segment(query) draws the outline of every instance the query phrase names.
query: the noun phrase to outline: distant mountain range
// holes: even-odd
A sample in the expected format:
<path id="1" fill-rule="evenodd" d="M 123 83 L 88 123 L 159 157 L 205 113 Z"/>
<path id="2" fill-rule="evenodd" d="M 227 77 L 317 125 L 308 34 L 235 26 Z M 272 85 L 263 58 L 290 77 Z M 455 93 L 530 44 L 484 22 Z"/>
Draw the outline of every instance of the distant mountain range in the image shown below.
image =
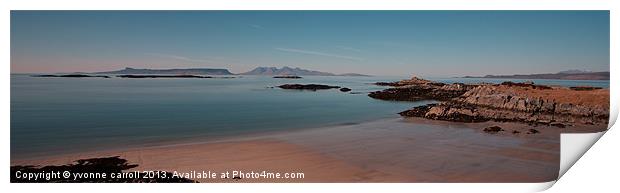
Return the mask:
<path id="1" fill-rule="evenodd" d="M 127 67 L 127 68 L 121 70 L 113 71 L 99 72 L 95 72 L 95 74 L 172 74 L 181 75 L 179 74 L 188 75 L 235 75 L 226 69 L 218 69 L 200 68 L 178 69 L 139 69 L 131 68 Z"/>
<path id="2" fill-rule="evenodd" d="M 280 68 L 280 69 L 276 67 L 258 67 L 250 71 L 243 73 L 239 73 L 242 75 L 266 75 L 270 76 L 277 75 L 295 75 L 302 76 L 300 75 L 311 76 L 333 76 L 336 74 L 331 73 L 316 71 L 309 70 L 298 68 L 293 68 L 285 66 L 285 67 Z"/>
<path id="3" fill-rule="evenodd" d="M 99 72 L 95 72 L 95 74 L 175 74 L 198 75 L 235 75 L 235 74 L 226 69 L 193 68 L 185 69 L 145 69 L 125 68 L 125 69 L 114 71 Z M 244 73 L 240 73 L 237 75 L 260 75 L 271 76 L 286 75 L 309 76 L 370 76 L 368 75 L 353 73 L 337 74 L 310 70 L 298 68 L 293 68 L 285 66 L 281 68 L 273 67 L 258 67 L 250 71 Z"/>
<path id="4" fill-rule="evenodd" d="M 258 67 L 248 72 L 242 73 L 240 74 L 243 75 L 266 75 L 270 76 L 277 75 L 287 75 L 308 76 L 370 76 L 368 75 L 354 73 L 336 74 L 332 73 L 324 72 L 309 70 L 298 68 L 293 68 L 286 66 L 285 66 L 281 68 L 273 67 Z"/>
<path id="5" fill-rule="evenodd" d="M 509 79 L 551 79 L 574 80 L 609 80 L 610 76 L 610 72 L 596 72 L 577 70 L 566 70 L 568 71 L 563 71 L 556 73 L 536 74 L 522 75 L 516 74 L 518 75 L 488 75 L 480 77 L 472 76 L 466 76 L 462 78 L 486 78 Z"/>

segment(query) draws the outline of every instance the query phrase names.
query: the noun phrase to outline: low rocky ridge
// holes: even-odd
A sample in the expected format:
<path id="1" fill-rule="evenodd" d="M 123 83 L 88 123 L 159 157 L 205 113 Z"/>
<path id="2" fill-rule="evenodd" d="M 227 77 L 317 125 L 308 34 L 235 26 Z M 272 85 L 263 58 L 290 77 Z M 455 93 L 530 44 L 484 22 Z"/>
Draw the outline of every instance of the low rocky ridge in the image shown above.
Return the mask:
<path id="1" fill-rule="evenodd" d="M 288 79 L 300 79 L 303 77 L 292 75 L 284 75 L 282 76 L 274 76 L 273 78 Z"/>
<path id="2" fill-rule="evenodd" d="M 415 78 L 407 82 L 401 81 L 389 84 L 397 86 L 385 90 L 369 93 L 369 97 L 385 100 L 413 101 L 425 99 L 443 101 L 439 103 L 420 106 L 398 113 L 405 117 L 421 117 L 429 119 L 459 122 L 468 122 L 503 121 L 548 125 L 562 127 L 578 124 L 602 125 L 606 126 L 609 118 L 609 89 L 573 89 L 562 87 L 553 87 L 542 85 L 536 85 L 532 83 L 519 83 L 505 82 L 501 84 L 492 84 L 470 85 L 457 83 L 453 84 L 440 84 Z"/>
<path id="3" fill-rule="evenodd" d="M 342 88 L 339 86 L 335 86 L 316 84 L 285 84 L 283 85 L 277 86 L 282 89 L 302 90 L 310 90 L 314 91 L 318 90 L 337 89 Z"/>
<path id="4" fill-rule="evenodd" d="M 380 91 L 370 92 L 368 96 L 376 99 L 398 101 L 409 101 L 432 100 L 446 101 L 459 96 L 476 86 L 459 83 L 449 84 L 439 83 L 413 77 L 412 79 L 389 83 L 383 82 L 375 83 L 378 85 L 394 87 Z"/>

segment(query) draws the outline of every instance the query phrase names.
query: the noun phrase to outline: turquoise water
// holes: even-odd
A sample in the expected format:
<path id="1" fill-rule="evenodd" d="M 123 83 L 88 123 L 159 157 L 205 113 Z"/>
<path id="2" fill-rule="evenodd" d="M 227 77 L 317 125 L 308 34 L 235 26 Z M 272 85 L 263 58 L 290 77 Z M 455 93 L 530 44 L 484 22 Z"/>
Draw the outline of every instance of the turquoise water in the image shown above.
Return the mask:
<path id="1" fill-rule="evenodd" d="M 167 79 L 75 78 L 50 78 L 32 77 L 25 75 L 11 75 L 11 155 L 15 157 L 27 157 L 119 147 L 131 147 L 163 142 L 199 138 L 206 139 L 270 131 L 302 129 L 332 125 L 356 123 L 389 117 L 396 117 L 397 113 L 411 107 L 412 103 L 378 101 L 367 97 L 365 92 L 382 89 L 369 83 L 380 81 L 397 80 L 401 78 L 361 77 L 305 77 L 301 79 L 276 79 L 269 77 L 247 76 L 231 79 Z M 317 83 L 349 87 L 360 94 L 343 93 L 336 89 L 312 92 L 308 91 L 283 90 L 271 87 L 286 83 Z"/>
<path id="2" fill-rule="evenodd" d="M 386 88 L 369 84 L 378 81 L 397 81 L 406 77 L 331 77 L 309 76 L 302 79 L 275 79 L 270 77 L 248 76 L 231 79 L 183 79 L 53 78 L 31 77 L 27 75 L 11 75 L 11 158 L 23 158 L 113 148 L 136 147 L 187 140 L 198 139 L 206 140 L 238 135 L 311 128 L 336 125 L 357 123 L 392 117 L 398 117 L 397 113 L 413 106 L 424 104 L 432 101 L 415 102 L 392 102 L 376 100 L 368 97 L 365 93 Z M 335 89 L 318 91 L 302 91 L 284 90 L 271 87 L 286 83 L 317 83 L 348 87 L 361 94 L 344 93 Z M 609 81 L 598 81 L 595 86 L 609 85 Z M 578 81 L 568 81 L 563 84 L 576 85 L 583 83 Z M 445 83 L 456 79 L 443 79 Z"/>

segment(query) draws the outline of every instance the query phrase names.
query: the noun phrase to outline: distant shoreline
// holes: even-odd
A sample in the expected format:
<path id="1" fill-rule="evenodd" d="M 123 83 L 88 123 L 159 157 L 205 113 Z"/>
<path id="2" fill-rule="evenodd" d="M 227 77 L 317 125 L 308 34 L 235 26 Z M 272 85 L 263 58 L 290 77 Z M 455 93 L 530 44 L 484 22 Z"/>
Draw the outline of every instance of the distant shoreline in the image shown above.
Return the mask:
<path id="1" fill-rule="evenodd" d="M 464 76 L 458 78 L 469 78 L 492 79 L 546 79 L 569 80 L 610 80 L 610 72 L 576 72 L 566 73 L 560 72 L 558 73 L 535 74 L 519 75 L 521 74 L 509 75 L 497 75 L 475 76 Z"/>

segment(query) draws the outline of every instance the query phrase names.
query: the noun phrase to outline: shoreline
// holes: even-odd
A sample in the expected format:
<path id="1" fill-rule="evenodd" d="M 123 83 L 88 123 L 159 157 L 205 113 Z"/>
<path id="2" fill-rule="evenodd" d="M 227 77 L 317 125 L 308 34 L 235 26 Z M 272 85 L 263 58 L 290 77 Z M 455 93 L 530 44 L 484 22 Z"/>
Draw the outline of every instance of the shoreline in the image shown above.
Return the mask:
<path id="1" fill-rule="evenodd" d="M 124 147 L 122 146 L 118 146 L 94 150 L 90 149 L 62 152 L 54 154 L 27 156 L 15 156 L 18 157 L 24 157 L 14 159 L 11 155 L 11 166 L 14 160 L 19 160 L 23 161 L 30 160 L 39 160 L 51 158 L 68 155 L 77 155 L 92 152 L 98 152 L 121 151 L 134 150 L 180 146 L 189 145 L 197 145 L 215 143 L 250 140 L 258 138 L 263 138 L 274 135 L 299 132 L 310 130 L 317 130 L 335 127 L 344 126 L 356 125 L 385 120 L 403 119 L 396 114 L 394 116 L 358 121 L 360 122 L 347 122 L 335 124 L 328 124 L 321 126 L 286 129 L 259 131 L 249 131 L 244 133 L 233 135 L 227 135 L 211 137 L 206 136 L 190 137 L 180 137 L 186 139 L 171 139 L 161 140 L 157 142 L 152 142 L 137 144 L 132 144 Z"/>
<path id="2" fill-rule="evenodd" d="M 111 156 L 119 156 L 138 166 L 135 170 L 161 170 L 185 172 L 195 170 L 247 170 L 260 170 L 280 172 L 292 172 L 301 170 L 307 175 L 305 179 L 287 180 L 249 179 L 238 182 L 538 182 L 555 180 L 559 167 L 559 134 L 563 129 L 554 129 L 547 126 L 535 126 L 543 132 L 535 135 L 512 136 L 508 134 L 489 134 L 482 131 L 482 126 L 491 125 L 500 125 L 506 128 L 535 127 L 514 123 L 487 122 L 483 123 L 457 123 L 416 118 L 389 118 L 353 125 L 343 125 L 228 138 L 216 141 L 180 143 L 147 147 L 96 151 L 51 156 L 46 158 L 28 159 L 11 159 L 11 165 L 56 165 L 67 164 L 78 159 Z M 231 182 L 224 180 L 195 179 L 202 182 Z M 459 160 L 448 159 L 459 156 Z"/>

